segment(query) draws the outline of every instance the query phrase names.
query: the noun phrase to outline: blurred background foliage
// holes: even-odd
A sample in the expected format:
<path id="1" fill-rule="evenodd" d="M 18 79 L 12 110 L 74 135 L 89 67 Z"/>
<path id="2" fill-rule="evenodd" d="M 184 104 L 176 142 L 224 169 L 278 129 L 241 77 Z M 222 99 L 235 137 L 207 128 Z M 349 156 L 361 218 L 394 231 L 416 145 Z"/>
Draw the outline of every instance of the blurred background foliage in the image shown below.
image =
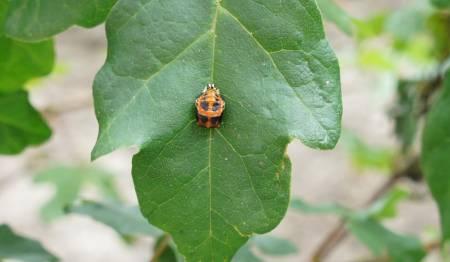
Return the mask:
<path id="1" fill-rule="evenodd" d="M 394 134 L 397 140 L 397 146 L 376 145 L 371 141 L 366 141 L 349 128 L 344 129 L 340 144 L 347 152 L 349 161 L 361 174 L 368 170 L 376 170 L 385 175 L 387 182 L 366 206 L 358 209 L 349 208 L 336 203 L 309 203 L 303 199 L 296 198 L 292 200 L 291 209 L 303 214 L 320 215 L 334 215 L 341 219 L 336 231 L 340 237 L 347 232 L 353 235 L 372 252 L 377 261 L 422 261 L 430 251 L 441 248 L 440 259 L 449 261 L 449 247 L 439 245 L 440 235 L 434 228 L 426 241 L 419 237 L 397 233 L 384 226 L 384 221 L 397 217 L 396 207 L 403 200 L 412 197 L 408 189 L 394 186 L 396 179 L 405 176 L 416 182 L 422 181 L 422 173 L 418 165 L 418 158 L 420 154 L 419 137 L 423 124 L 423 117 L 428 111 L 442 80 L 441 76 L 450 64 L 450 0 L 413 1 L 394 11 L 388 10 L 362 18 L 356 18 L 333 0 L 316 0 L 325 19 L 332 23 L 357 44 L 353 53 L 339 59 L 344 70 L 348 64 L 356 65 L 378 76 L 380 90 L 373 91 L 394 93 L 395 100 L 387 113 L 395 123 Z M 41 170 L 34 178 L 35 183 L 52 185 L 55 193 L 41 208 L 42 221 L 50 223 L 69 215 L 75 214 L 88 217 L 112 229 L 119 234 L 127 245 L 134 245 L 136 237 L 154 238 L 154 261 L 183 261 L 170 237 L 147 223 L 136 206 L 129 206 L 116 187 L 116 176 L 89 163 L 78 166 L 58 166 Z M 0 30 L 0 49 L 7 50 L 9 54 L 17 54 L 13 60 L 0 59 L 0 83 L 6 83 L 15 89 L 0 90 L 0 154 L 18 154 L 27 146 L 41 143 L 48 139 L 51 131 L 37 111 L 29 103 L 25 86 L 38 77 L 49 74 L 54 62 L 53 44 L 51 40 L 34 44 L 24 43 L 7 38 Z M 0 225 L 0 259 L 15 259 L 23 261 L 55 261 L 58 259 L 39 243 L 16 232 L 7 225 Z M 276 257 L 287 256 L 303 251 L 288 240 L 270 234 L 253 237 L 236 255 L 233 261 L 276 261 Z M 29 68 L 26 62 L 35 53 L 43 56 L 37 60 L 44 62 Z M 319 250 L 314 259 L 319 262 L 326 255 Z M 17 117 L 13 125 L 8 119 L 12 116 Z M 19 100 L 11 100 L 11 96 L 20 96 Z M 3 76 L 22 76 L 10 79 Z M 12 67 L 15 62 L 23 66 Z M 0 11 L 0 23 L 4 17 Z"/>

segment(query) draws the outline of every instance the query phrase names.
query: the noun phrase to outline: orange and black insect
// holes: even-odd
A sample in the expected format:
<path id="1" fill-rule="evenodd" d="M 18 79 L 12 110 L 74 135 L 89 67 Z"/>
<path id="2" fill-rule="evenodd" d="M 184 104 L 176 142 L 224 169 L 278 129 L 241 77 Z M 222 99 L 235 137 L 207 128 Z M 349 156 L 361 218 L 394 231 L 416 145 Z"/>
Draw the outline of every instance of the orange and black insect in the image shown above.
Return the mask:
<path id="1" fill-rule="evenodd" d="M 200 96 L 196 99 L 195 104 L 197 111 L 197 121 L 198 125 L 203 127 L 210 128 L 216 128 L 220 127 L 221 122 L 223 113 L 225 108 L 225 102 L 221 97 L 219 89 L 213 84 L 208 84 L 205 88 Z"/>

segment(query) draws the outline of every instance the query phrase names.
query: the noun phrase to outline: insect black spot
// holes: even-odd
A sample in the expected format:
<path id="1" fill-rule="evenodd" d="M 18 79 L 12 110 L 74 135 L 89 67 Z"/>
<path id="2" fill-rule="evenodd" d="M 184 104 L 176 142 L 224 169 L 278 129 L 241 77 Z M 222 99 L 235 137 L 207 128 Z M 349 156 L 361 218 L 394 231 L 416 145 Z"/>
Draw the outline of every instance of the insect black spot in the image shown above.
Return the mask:
<path id="1" fill-rule="evenodd" d="M 208 122 L 208 117 L 201 115 L 199 115 L 197 116 L 200 122 L 204 123 Z"/>
<path id="2" fill-rule="evenodd" d="M 219 124 L 221 120 L 221 116 L 217 116 L 219 117 L 212 117 L 210 121 L 211 121 L 211 124 L 215 125 Z"/>
<path id="3" fill-rule="evenodd" d="M 219 107 L 220 107 L 220 103 L 216 102 L 213 104 L 212 112 L 213 111 L 218 111 Z"/>
<path id="4" fill-rule="evenodd" d="M 200 104 L 201 108 L 204 110 L 208 110 L 208 103 L 206 101 L 202 101 Z"/>

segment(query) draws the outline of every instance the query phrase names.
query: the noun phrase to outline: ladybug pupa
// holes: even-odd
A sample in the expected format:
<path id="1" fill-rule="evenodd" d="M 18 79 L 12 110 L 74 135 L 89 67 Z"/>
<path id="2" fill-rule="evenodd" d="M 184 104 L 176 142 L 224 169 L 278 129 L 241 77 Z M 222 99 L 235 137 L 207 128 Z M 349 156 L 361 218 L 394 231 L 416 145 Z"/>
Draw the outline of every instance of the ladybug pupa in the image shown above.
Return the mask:
<path id="1" fill-rule="evenodd" d="M 202 92 L 200 96 L 196 99 L 195 104 L 197 112 L 197 121 L 198 125 L 207 128 L 216 128 L 220 127 L 221 122 L 223 113 L 225 108 L 225 102 L 222 98 L 220 94 L 220 90 L 213 84 L 208 84 Z"/>

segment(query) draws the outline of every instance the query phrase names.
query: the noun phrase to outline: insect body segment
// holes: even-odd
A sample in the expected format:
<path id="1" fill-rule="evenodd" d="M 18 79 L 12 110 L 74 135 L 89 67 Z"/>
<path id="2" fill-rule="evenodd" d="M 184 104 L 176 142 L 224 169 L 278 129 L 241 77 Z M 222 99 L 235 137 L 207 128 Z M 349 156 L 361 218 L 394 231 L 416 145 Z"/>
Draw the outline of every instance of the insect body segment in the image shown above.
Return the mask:
<path id="1" fill-rule="evenodd" d="M 221 96 L 218 88 L 216 88 L 214 84 L 208 84 L 205 88 L 200 96 L 196 99 L 195 104 L 197 111 L 197 121 L 198 125 L 203 127 L 210 128 L 216 128 L 220 127 L 222 117 L 225 107 L 225 103 Z"/>

